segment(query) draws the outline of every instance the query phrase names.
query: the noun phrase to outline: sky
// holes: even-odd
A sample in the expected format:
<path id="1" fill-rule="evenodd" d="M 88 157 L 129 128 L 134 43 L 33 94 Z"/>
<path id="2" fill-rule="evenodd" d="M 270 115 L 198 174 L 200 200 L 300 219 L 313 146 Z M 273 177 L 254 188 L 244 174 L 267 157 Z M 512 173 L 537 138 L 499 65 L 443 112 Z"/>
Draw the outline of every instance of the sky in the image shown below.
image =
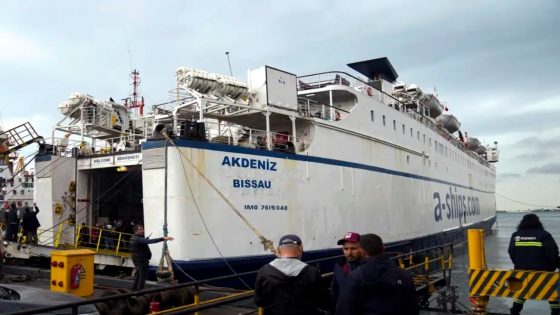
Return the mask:
<path id="1" fill-rule="evenodd" d="M 6 129 L 30 120 L 40 134 L 49 137 L 53 127 L 62 117 L 56 107 L 73 92 L 84 92 L 100 99 L 121 99 L 130 95 L 130 69 L 139 69 L 142 78 L 141 93 L 145 96 L 148 106 L 169 101 L 168 91 L 174 88 L 176 67 L 186 66 L 224 74 L 230 73 L 225 53 L 229 50 L 233 75 L 245 82 L 247 70 L 269 65 L 299 75 L 335 70 L 351 72 L 346 63 L 387 56 L 404 82 L 419 84 L 426 92 L 436 88 L 441 99 L 446 102 L 450 112 L 460 119 L 463 130 L 487 144 L 497 141 L 500 151 L 500 162 L 496 164 L 497 172 L 496 202 L 499 210 L 520 210 L 560 206 L 560 24 L 560 0 L 525 1 L 519 0 L 457 1 L 441 0 L 411 1 L 331 1 L 327 0 L 285 1 L 43 1 L 3 1 L 0 14 L 0 125 Z"/>

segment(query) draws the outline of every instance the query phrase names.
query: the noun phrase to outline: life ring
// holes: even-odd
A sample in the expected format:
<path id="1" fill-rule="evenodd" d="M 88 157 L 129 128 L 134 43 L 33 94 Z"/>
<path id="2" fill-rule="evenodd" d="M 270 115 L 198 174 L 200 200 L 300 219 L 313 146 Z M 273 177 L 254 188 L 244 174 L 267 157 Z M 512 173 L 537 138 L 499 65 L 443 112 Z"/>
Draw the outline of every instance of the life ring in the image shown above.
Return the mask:
<path id="1" fill-rule="evenodd" d="M 367 90 L 367 95 L 371 97 L 373 95 L 373 91 L 371 87 L 368 87 Z"/>

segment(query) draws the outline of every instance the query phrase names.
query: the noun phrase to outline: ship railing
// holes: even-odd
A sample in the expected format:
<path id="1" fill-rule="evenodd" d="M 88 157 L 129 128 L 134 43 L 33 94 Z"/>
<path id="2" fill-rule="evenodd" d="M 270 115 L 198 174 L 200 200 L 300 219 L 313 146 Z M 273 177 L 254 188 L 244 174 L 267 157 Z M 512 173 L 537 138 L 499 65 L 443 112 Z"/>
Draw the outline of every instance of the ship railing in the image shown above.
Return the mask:
<path id="1" fill-rule="evenodd" d="M 125 134 L 118 137 L 115 137 L 103 139 L 97 139 L 93 141 L 83 141 L 76 139 L 71 139 L 66 137 L 50 139 L 53 144 L 53 154 L 59 156 L 73 157 L 99 155 L 112 154 L 116 152 L 131 151 L 135 151 L 140 150 L 140 144 L 145 137 L 143 134 Z"/>
<path id="2" fill-rule="evenodd" d="M 347 73 L 339 71 L 326 72 L 301 76 L 297 77 L 297 91 L 303 91 L 313 89 L 323 88 L 330 85 L 342 85 L 353 89 L 358 92 L 374 99 L 422 123 L 427 127 L 433 130 L 439 134 L 460 150 L 463 151 L 483 165 L 489 166 L 489 162 L 484 159 L 477 154 L 466 149 L 464 144 L 457 139 L 440 125 L 435 123 L 427 114 L 424 106 L 420 106 L 420 111 L 416 108 L 411 107 L 400 101 L 393 96 L 377 89 L 362 80 Z"/>
<path id="3" fill-rule="evenodd" d="M 453 245 L 450 243 L 410 252 L 406 253 L 388 253 L 398 266 L 402 269 L 406 270 L 412 274 L 417 292 L 435 285 L 448 285 L 450 282 L 453 263 Z"/>
<path id="4" fill-rule="evenodd" d="M 254 279 L 259 270 L 190 281 L 185 283 L 172 283 L 166 286 L 102 297 L 87 299 L 80 301 L 39 308 L 31 309 L 18 312 L 19 315 L 35 314 L 40 313 L 52 313 L 58 310 L 71 309 L 73 314 L 77 314 L 79 306 L 88 305 L 95 305 L 99 307 L 103 310 L 107 310 L 108 305 L 117 305 L 119 301 L 129 301 L 133 300 L 138 301 L 137 297 L 144 297 L 143 301 L 156 301 L 160 300 L 165 296 L 168 301 L 173 301 L 180 300 L 185 302 L 177 303 L 172 306 L 166 306 L 162 311 L 155 311 L 150 314 L 189 314 L 217 308 L 250 298 L 254 296 L 255 291 L 250 288 L 246 290 L 239 290 L 215 287 L 211 285 L 216 283 L 238 279 Z M 419 301 L 422 307 L 429 307 L 429 302 L 428 298 L 437 284 L 428 287 L 415 281 L 417 297 L 421 297 Z M 206 300 L 201 300 L 201 293 L 205 291 L 208 292 L 215 292 L 230 293 L 223 296 Z M 344 257 L 341 255 L 330 257 L 305 262 L 311 265 L 315 265 L 321 262 L 330 261 Z M 433 248 L 406 254 L 409 255 L 417 254 L 445 246 L 439 246 Z M 266 314 L 263 308 L 259 308 L 251 313 Z M 333 273 L 329 272 L 320 274 L 324 278 L 332 277 Z M 181 294 L 193 295 L 190 299 L 186 300 Z M 138 303 L 147 309 L 148 305 Z M 393 258 L 398 260 L 398 256 Z"/>
<path id="5" fill-rule="evenodd" d="M 73 246 L 75 248 L 85 248 L 90 249 L 98 253 L 102 253 L 107 255 L 122 256 L 130 256 L 130 239 L 133 234 L 117 231 L 115 228 L 111 229 L 95 226 L 87 226 L 83 224 L 77 226 L 74 238 L 75 240 Z"/>
<path id="6" fill-rule="evenodd" d="M 38 243 L 38 239 L 37 241 L 29 240 L 26 233 L 21 225 L 18 228 L 17 237 L 16 235 L 17 242 L 26 244 L 29 243 Z M 7 228 L 5 224 L 6 223 L 0 222 L 0 233 L 7 233 Z M 37 229 L 37 235 L 39 235 L 45 232 L 47 230 L 43 229 Z M 5 241 L 7 241 L 8 235 L 7 235 L 2 238 Z"/>
<path id="7" fill-rule="evenodd" d="M 205 121 L 206 137 L 210 143 L 218 143 L 249 148 L 284 152 L 289 153 L 299 152 L 305 150 L 311 142 L 307 139 L 302 137 L 294 137 L 289 130 L 279 132 L 273 131 L 270 132 L 270 146 L 267 140 L 268 138 L 266 130 L 256 129 L 238 125 L 232 125 L 216 122 Z"/>
<path id="8" fill-rule="evenodd" d="M 362 94 L 372 98 L 392 107 L 397 109 L 404 108 L 404 103 L 403 106 L 394 106 L 400 103 L 396 98 L 375 88 L 371 85 L 363 81 L 362 80 L 347 73 L 339 71 L 333 71 L 331 72 L 325 72 L 316 74 L 301 76 L 297 77 L 297 90 L 302 91 L 312 89 L 323 88 L 330 85 L 339 85 L 346 86 Z"/>

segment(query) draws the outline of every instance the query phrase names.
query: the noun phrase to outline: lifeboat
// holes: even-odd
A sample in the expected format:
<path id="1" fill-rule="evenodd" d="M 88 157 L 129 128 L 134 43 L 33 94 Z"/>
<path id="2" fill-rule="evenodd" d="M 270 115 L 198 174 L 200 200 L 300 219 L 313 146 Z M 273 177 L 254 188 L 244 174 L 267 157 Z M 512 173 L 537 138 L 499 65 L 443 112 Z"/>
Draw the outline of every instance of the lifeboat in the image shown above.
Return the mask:
<path id="1" fill-rule="evenodd" d="M 480 145 L 475 151 L 475 153 L 480 154 L 478 155 L 482 155 L 485 154 L 487 150 L 486 146 Z"/>
<path id="2" fill-rule="evenodd" d="M 467 149 L 474 151 L 475 151 L 479 148 L 481 143 L 480 142 L 477 138 L 467 138 Z"/>
<path id="3" fill-rule="evenodd" d="M 428 93 L 422 95 L 419 100 L 420 103 L 429 108 L 430 112 L 430 116 L 431 118 L 435 118 L 441 115 L 443 111 L 444 107 L 435 95 Z"/>
<path id="4" fill-rule="evenodd" d="M 453 133 L 460 129 L 461 124 L 460 123 L 455 116 L 446 114 L 444 114 L 437 117 L 436 120 L 437 123 L 440 124 L 451 133 Z"/>

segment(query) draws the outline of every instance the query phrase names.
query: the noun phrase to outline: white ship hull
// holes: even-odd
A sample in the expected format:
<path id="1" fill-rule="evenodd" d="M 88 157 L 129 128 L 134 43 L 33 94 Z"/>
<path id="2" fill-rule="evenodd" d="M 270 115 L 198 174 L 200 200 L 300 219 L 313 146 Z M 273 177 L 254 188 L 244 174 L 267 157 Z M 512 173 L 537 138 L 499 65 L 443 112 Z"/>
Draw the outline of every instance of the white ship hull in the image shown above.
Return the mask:
<path id="1" fill-rule="evenodd" d="M 296 233 L 303 237 L 305 249 L 314 251 L 335 248 L 336 240 L 347 231 L 370 232 L 380 234 L 389 243 L 417 239 L 480 222 L 495 216 L 495 199 L 493 190 L 472 184 L 472 172 L 467 167 L 451 169 L 440 159 L 430 162 L 439 164 L 437 169 L 424 157 L 409 155 L 399 149 L 348 134 L 344 140 L 327 142 L 329 130 L 325 129 L 326 136 L 323 144 L 317 130 L 314 144 L 309 149 L 309 154 L 290 154 L 185 140 L 176 141 L 177 147 L 168 147 L 168 183 L 167 198 L 169 232 L 178 240 L 168 244 L 176 259 L 185 260 L 262 255 L 267 254 L 257 237 L 198 172 L 188 163 L 188 158 L 264 236 L 275 241 L 283 234 Z M 163 141 L 145 143 L 143 153 L 143 194 L 145 226 L 148 231 L 158 231 L 163 224 L 164 186 L 165 167 Z M 332 152 L 328 158 L 310 153 L 319 151 Z M 336 149 L 332 143 L 346 144 Z M 152 263 L 156 264 L 159 256 L 157 252 Z M 489 178 L 489 185 L 493 184 L 493 178 Z"/>

